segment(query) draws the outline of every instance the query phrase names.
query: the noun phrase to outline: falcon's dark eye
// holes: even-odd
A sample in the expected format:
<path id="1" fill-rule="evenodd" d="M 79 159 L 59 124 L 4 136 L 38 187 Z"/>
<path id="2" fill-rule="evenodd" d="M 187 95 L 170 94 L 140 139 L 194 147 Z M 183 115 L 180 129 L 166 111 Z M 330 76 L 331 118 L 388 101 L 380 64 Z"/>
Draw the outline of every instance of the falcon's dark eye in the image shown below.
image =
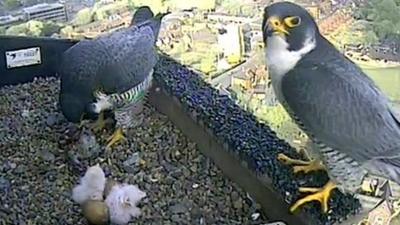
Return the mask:
<path id="1" fill-rule="evenodd" d="M 284 19 L 284 23 L 289 27 L 291 28 L 299 26 L 301 23 L 301 18 L 297 16 L 290 16 L 292 17 L 287 17 Z"/>

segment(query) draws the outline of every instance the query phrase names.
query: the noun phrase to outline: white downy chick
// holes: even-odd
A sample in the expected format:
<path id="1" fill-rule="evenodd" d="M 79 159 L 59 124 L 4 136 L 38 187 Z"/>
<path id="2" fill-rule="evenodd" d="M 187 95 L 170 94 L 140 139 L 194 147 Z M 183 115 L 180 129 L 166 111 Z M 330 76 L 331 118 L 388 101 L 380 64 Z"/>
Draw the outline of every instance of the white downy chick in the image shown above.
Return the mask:
<path id="1" fill-rule="evenodd" d="M 104 172 L 98 164 L 88 168 L 84 176 L 80 179 L 80 184 L 74 187 L 72 193 L 72 198 L 76 203 L 82 204 L 88 200 L 103 200 L 103 193 L 105 186 L 106 182 L 106 178 Z"/>
<path id="2" fill-rule="evenodd" d="M 140 209 L 136 206 L 138 202 L 146 196 L 146 193 L 142 191 L 135 185 L 121 184 L 117 184 L 112 188 L 110 193 L 106 199 L 106 203 L 109 209 L 110 221 L 115 224 L 124 225 L 128 223 L 134 217 L 138 217 L 141 213 Z"/>

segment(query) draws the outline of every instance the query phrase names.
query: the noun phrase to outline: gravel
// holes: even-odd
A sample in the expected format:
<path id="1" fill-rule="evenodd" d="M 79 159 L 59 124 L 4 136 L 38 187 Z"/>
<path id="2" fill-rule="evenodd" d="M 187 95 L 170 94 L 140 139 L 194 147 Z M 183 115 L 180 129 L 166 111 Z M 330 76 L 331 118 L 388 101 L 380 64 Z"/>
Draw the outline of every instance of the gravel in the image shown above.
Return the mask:
<path id="1" fill-rule="evenodd" d="M 183 66 L 167 56 L 162 56 L 153 76 L 161 86 L 180 102 L 188 114 L 193 115 L 199 123 L 204 124 L 207 129 L 234 154 L 257 175 L 270 177 L 272 181 L 272 187 L 292 205 L 301 195 L 298 190 L 299 186 L 312 187 L 322 187 L 328 180 L 327 173 L 320 171 L 295 177 L 290 166 L 286 166 L 277 160 L 277 154 L 282 153 L 294 158 L 301 158 L 302 156 L 284 140 L 278 138 L 275 132 L 268 126 L 259 122 L 253 114 L 240 108 L 234 101 L 227 96 L 222 96 L 195 72 Z M 321 213 L 320 204 L 315 201 L 303 206 L 301 210 L 305 211 L 315 224 L 328 225 L 334 224 L 358 213 L 361 207 L 360 202 L 349 194 L 345 195 L 335 189 L 329 203 L 330 211 L 326 214 Z"/>
<path id="2" fill-rule="evenodd" d="M 59 80 L 53 78 L 39 78 L 30 83 L 0 88 L 0 224 L 30 225 L 35 224 L 72 224 L 77 225 L 86 223 L 81 214 L 81 209 L 71 201 L 71 190 L 88 166 L 99 162 L 107 175 L 119 181 L 136 184 L 148 194 L 140 205 L 143 214 L 131 224 L 158 224 L 162 225 L 175 224 L 265 224 L 266 220 L 260 214 L 259 206 L 250 199 L 243 190 L 226 178 L 216 166 L 196 149 L 196 145 L 188 140 L 166 117 L 158 113 L 150 106 L 146 107 L 144 112 L 146 117 L 142 126 L 126 132 L 127 140 L 109 151 L 105 149 L 105 140 L 111 133 L 105 133 L 95 138 L 89 130 L 80 131 L 76 126 L 67 122 L 57 108 Z"/>

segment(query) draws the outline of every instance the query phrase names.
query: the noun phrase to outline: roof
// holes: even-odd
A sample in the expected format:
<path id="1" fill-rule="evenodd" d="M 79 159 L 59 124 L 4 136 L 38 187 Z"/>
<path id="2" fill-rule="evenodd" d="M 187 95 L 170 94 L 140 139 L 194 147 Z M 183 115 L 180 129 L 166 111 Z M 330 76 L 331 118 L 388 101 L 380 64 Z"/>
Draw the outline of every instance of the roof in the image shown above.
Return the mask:
<path id="1" fill-rule="evenodd" d="M 49 10 L 61 7 L 64 7 L 64 5 L 59 3 L 42 3 L 32 6 L 23 8 L 22 12 L 23 11 L 27 13 L 33 13 L 40 12 L 45 10 Z"/>
<path id="2" fill-rule="evenodd" d="M 254 88 L 254 93 L 257 94 L 265 94 L 266 89 L 266 85 L 264 84 L 257 84 Z"/>
<path id="3" fill-rule="evenodd" d="M 250 78 L 246 76 L 245 73 L 237 73 L 233 74 L 232 78 L 246 80 Z"/>

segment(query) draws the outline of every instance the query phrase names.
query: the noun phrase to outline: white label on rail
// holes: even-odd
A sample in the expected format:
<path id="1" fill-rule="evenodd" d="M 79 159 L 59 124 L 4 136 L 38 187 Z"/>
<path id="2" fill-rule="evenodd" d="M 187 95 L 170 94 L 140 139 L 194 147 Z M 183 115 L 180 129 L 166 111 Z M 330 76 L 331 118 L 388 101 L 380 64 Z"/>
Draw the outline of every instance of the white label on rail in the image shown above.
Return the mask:
<path id="1" fill-rule="evenodd" d="M 21 50 L 7 51 L 6 54 L 6 58 L 7 68 L 13 68 L 27 66 L 41 64 L 41 57 L 40 48 L 38 47 L 32 47 L 34 48 L 20 49 Z"/>

